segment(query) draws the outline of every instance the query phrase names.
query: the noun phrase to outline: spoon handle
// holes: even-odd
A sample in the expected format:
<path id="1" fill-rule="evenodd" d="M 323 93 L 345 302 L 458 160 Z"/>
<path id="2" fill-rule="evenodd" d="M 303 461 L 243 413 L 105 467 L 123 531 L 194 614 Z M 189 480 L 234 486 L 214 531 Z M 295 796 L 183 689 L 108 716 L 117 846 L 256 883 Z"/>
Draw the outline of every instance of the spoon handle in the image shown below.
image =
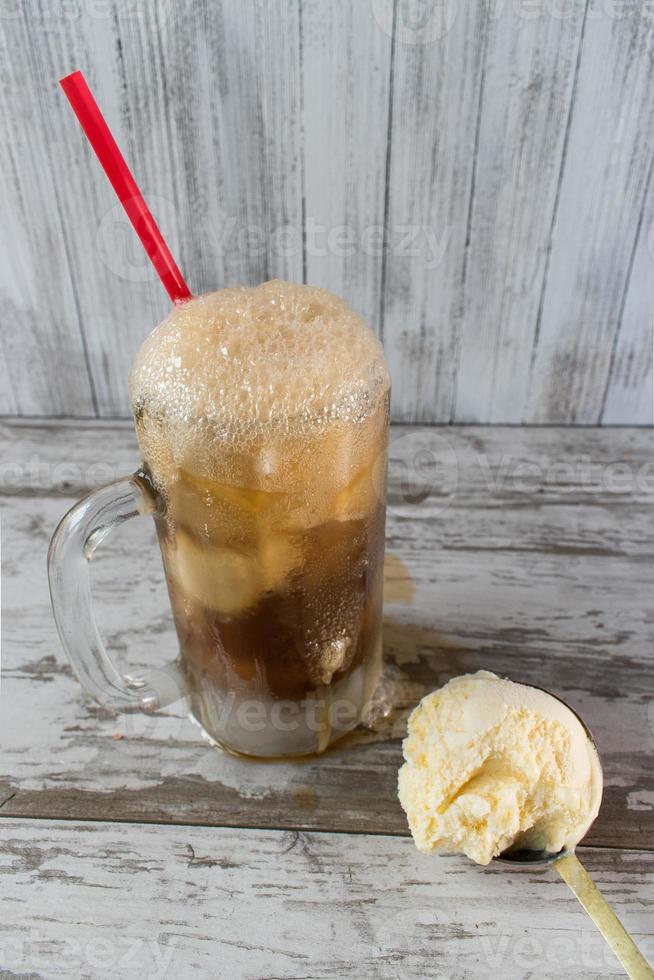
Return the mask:
<path id="1" fill-rule="evenodd" d="M 654 972 L 640 952 L 629 934 L 619 920 L 612 908 L 600 892 L 587 871 L 574 853 L 569 853 L 553 862 L 554 866 L 586 911 L 623 966 L 628 976 L 634 980 L 654 980 Z"/>

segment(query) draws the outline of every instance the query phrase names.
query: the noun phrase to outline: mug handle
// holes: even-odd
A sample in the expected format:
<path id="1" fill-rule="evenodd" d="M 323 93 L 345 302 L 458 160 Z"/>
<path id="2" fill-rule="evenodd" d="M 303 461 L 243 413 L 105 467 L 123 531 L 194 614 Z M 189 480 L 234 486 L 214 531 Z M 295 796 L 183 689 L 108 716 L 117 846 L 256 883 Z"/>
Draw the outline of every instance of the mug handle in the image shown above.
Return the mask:
<path id="1" fill-rule="evenodd" d="M 186 694 L 187 685 L 179 664 L 174 661 L 139 678 L 121 674 L 113 662 L 100 637 L 93 614 L 90 584 L 90 562 L 98 545 L 110 531 L 127 520 L 157 511 L 157 503 L 149 486 L 140 474 L 136 473 L 95 490 L 80 500 L 64 517 L 55 531 L 48 553 L 48 574 L 53 612 L 59 635 L 80 683 L 93 698 L 117 712 L 141 711 L 151 713 L 178 700 Z"/>

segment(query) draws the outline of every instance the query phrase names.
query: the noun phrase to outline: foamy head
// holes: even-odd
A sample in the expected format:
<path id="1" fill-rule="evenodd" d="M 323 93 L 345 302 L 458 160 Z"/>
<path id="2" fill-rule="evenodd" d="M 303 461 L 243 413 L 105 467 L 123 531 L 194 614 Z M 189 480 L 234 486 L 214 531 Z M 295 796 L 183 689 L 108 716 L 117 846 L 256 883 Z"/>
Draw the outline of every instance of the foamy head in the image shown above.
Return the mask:
<path id="1" fill-rule="evenodd" d="M 357 431 L 363 443 L 378 439 L 380 408 L 388 398 L 389 379 L 381 345 L 367 325 L 342 300 L 323 289 L 275 280 L 253 288 L 237 287 L 202 295 L 176 308 L 148 337 L 137 354 L 130 378 L 131 397 L 143 456 L 155 469 L 182 466 L 215 478 L 239 481 L 239 475 L 224 472 L 230 460 L 272 443 L 288 458 L 294 455 L 293 445 L 306 449 L 311 443 L 319 447 L 332 433 Z"/>
<path id="2" fill-rule="evenodd" d="M 368 326 L 339 298 L 322 289 L 275 280 L 254 288 L 236 287 L 202 295 L 178 307 L 150 334 L 137 354 L 130 380 L 133 411 L 137 419 L 143 410 L 155 417 L 183 423 L 204 421 L 234 437 L 250 436 L 272 427 L 317 427 L 339 419 L 350 423 L 365 417 L 389 382 L 381 346 Z"/>

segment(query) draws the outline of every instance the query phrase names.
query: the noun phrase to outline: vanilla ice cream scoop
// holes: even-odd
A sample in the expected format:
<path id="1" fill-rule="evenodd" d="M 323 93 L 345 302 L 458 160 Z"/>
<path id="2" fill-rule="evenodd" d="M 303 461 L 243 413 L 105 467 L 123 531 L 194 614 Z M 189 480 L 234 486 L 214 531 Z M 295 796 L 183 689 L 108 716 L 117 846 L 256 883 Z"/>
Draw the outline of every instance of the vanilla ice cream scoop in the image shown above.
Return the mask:
<path id="1" fill-rule="evenodd" d="M 406 761 L 399 772 L 399 796 L 417 847 L 423 852 L 462 853 L 483 866 L 510 848 L 555 854 L 573 850 L 597 816 L 602 796 L 602 772 L 597 752 L 581 721 L 565 704 L 543 690 L 505 680 L 485 670 L 451 679 L 443 688 L 426 696 L 411 714 L 403 750 Z"/>
<path id="2" fill-rule="evenodd" d="M 496 857 L 519 863 L 547 862 L 559 873 L 591 918 L 632 980 L 654 980 L 654 972 L 573 851 L 598 814 L 602 793 L 602 769 L 591 736 L 577 715 L 562 701 L 543 690 L 502 679 L 487 671 L 457 677 L 422 700 L 409 717 L 408 735 L 402 746 L 406 762 L 399 771 L 399 796 L 417 847 L 424 852 L 463 853 L 483 866 Z"/>

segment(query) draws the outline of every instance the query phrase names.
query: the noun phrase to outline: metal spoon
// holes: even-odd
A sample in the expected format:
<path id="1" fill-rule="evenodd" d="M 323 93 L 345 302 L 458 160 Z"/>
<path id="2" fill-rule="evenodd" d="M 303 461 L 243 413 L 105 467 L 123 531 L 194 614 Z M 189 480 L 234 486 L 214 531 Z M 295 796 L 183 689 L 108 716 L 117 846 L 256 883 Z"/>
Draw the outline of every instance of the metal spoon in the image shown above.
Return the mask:
<path id="1" fill-rule="evenodd" d="M 574 849 L 564 848 L 555 853 L 543 849 L 516 849 L 505 850 L 495 860 L 506 863 L 526 865 L 552 865 L 572 891 L 624 968 L 628 976 L 637 980 L 654 980 L 654 972 L 642 955 L 629 934 L 621 923 L 610 905 L 599 891 L 588 872 L 576 856 Z M 591 732 L 577 713 L 560 698 L 556 698 L 578 718 L 595 750 L 595 744 Z"/>

